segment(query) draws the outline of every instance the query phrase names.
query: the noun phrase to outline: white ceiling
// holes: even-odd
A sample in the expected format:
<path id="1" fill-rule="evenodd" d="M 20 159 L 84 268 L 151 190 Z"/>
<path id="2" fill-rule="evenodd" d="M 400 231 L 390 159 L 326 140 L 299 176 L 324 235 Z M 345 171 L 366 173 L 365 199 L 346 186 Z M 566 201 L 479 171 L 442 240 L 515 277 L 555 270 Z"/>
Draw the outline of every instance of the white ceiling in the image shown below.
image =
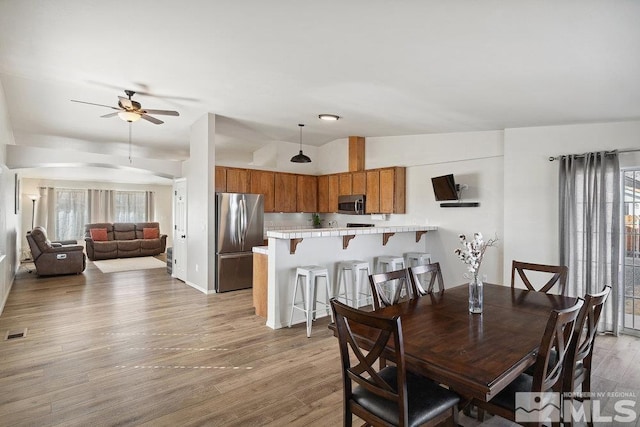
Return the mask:
<path id="1" fill-rule="evenodd" d="M 318 145 L 351 135 L 378 136 L 489 130 L 517 127 L 640 119 L 640 0 L 562 1 L 517 0 L 455 1 L 326 0 L 322 2 L 273 0 L 109 1 L 100 0 L 4 1 L 0 1 L 0 79 L 5 93 L 16 144 L 110 154 L 127 154 L 128 125 L 118 118 L 100 119 L 110 109 L 74 103 L 71 99 L 115 106 L 124 88 L 152 93 L 133 97 L 145 108 L 179 110 L 180 117 L 157 116 L 166 122 L 158 126 L 141 120 L 132 125 L 133 151 L 151 158 L 187 159 L 190 125 L 208 111 L 218 114 L 216 150 L 251 151 L 272 141 L 299 142 L 298 123 L 305 123 L 303 144 Z M 321 122 L 318 113 L 333 113 L 343 117 L 339 122 Z"/>

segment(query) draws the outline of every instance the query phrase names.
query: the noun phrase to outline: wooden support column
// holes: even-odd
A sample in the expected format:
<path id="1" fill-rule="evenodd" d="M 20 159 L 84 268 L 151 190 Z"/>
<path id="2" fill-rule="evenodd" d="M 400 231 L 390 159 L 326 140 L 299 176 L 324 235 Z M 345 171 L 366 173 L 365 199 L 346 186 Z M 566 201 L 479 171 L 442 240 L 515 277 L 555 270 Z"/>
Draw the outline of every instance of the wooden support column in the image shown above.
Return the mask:
<path id="1" fill-rule="evenodd" d="M 365 170 L 365 138 L 358 136 L 349 136 L 349 172 L 356 172 Z"/>

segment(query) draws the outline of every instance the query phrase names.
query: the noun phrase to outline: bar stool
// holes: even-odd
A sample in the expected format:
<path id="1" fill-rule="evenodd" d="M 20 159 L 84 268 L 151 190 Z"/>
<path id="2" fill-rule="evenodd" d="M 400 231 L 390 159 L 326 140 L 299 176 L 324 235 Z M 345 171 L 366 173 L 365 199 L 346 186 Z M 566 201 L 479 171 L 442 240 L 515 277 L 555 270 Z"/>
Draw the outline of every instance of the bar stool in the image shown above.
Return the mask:
<path id="1" fill-rule="evenodd" d="M 366 303 L 371 296 L 368 281 L 368 277 L 370 273 L 369 262 L 360 260 L 346 260 L 338 263 L 337 267 L 336 292 L 336 298 L 343 298 L 345 303 L 355 308 L 359 308 L 360 304 L 361 296 L 365 296 L 363 298 Z M 351 290 L 348 289 L 347 279 L 348 273 L 351 273 Z M 364 273 L 364 278 L 362 277 Z"/>
<path id="2" fill-rule="evenodd" d="M 405 269 L 406 267 L 405 261 L 404 257 L 400 256 L 390 255 L 392 256 L 380 256 L 376 258 L 376 273 L 382 273 Z M 391 295 L 395 295 L 396 289 L 401 283 L 397 280 L 392 280 L 385 283 L 385 287 L 389 288 L 388 291 Z M 405 298 L 404 291 L 401 296 L 401 297 Z"/>
<path id="3" fill-rule="evenodd" d="M 390 271 L 394 271 L 398 270 L 402 268 L 406 268 L 405 263 L 404 257 L 400 256 L 380 256 L 376 258 L 376 273 L 382 273 Z"/>
<path id="4" fill-rule="evenodd" d="M 306 319 L 307 337 L 310 337 L 311 333 L 312 320 L 315 320 L 316 314 L 316 302 L 326 306 L 327 313 L 332 315 L 330 311 L 331 285 L 327 268 L 315 265 L 309 265 L 296 268 L 296 275 L 294 281 L 294 291 L 290 316 L 288 327 L 291 327 L 293 318 L 294 309 L 298 309 L 305 313 Z M 317 300 L 317 279 L 322 277 L 325 279 L 326 298 L 325 302 Z M 298 288 L 301 288 L 302 298 L 302 304 L 296 304 L 296 297 L 298 292 Z M 299 279 L 305 279 L 302 285 Z"/>
<path id="5" fill-rule="evenodd" d="M 405 264 L 407 268 L 420 265 L 426 265 L 431 263 L 431 256 L 429 253 L 419 252 L 408 252 L 404 254 Z"/>

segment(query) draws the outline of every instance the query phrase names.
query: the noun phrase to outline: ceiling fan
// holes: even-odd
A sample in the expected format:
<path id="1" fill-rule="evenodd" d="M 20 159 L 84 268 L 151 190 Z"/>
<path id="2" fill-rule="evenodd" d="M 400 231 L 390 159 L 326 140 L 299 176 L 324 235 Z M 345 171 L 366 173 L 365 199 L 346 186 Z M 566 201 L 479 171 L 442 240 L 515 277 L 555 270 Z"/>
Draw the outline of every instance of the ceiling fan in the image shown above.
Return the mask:
<path id="1" fill-rule="evenodd" d="M 103 118 L 108 118 L 116 116 L 120 117 L 121 119 L 131 123 L 141 119 L 143 119 L 155 124 L 160 124 L 165 123 L 149 114 L 159 115 L 178 116 L 180 115 L 177 111 L 148 109 L 142 109 L 141 104 L 138 102 L 131 99 L 136 92 L 129 90 L 124 91 L 128 98 L 119 96 L 118 107 L 76 100 L 70 100 L 73 102 L 99 106 L 110 108 L 118 111 L 101 116 Z"/>

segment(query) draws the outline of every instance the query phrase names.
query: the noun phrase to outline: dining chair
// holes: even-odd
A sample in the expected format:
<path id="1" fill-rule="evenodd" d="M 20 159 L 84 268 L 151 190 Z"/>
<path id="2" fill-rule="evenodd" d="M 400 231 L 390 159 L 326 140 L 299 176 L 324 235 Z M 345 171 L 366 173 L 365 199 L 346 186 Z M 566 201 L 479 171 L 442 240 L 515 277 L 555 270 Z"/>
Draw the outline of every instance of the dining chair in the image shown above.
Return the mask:
<path id="1" fill-rule="evenodd" d="M 334 315 L 340 351 L 343 385 L 343 426 L 352 426 L 352 416 L 356 415 L 369 425 L 380 426 L 398 426 L 433 425 L 447 422 L 457 425 L 459 396 L 455 393 L 426 378 L 406 370 L 401 320 L 399 316 L 385 317 L 373 312 L 367 312 L 355 309 L 332 298 L 331 305 Z M 373 341 L 366 345 L 356 339 L 351 330 L 364 327 L 374 332 Z M 375 370 L 376 361 L 386 350 L 392 355 L 395 365 Z M 388 343 L 392 343 L 393 348 L 387 349 Z"/>
<path id="2" fill-rule="evenodd" d="M 369 280 L 373 297 L 374 309 L 377 309 L 395 304 L 399 302 L 416 298 L 420 295 L 407 276 L 407 269 L 401 269 L 393 271 L 369 275 Z"/>
<path id="3" fill-rule="evenodd" d="M 560 310 L 553 310 L 550 314 L 537 354 L 534 366 L 533 375 L 522 373 L 517 377 L 499 393 L 488 402 L 473 398 L 472 404 L 483 410 L 502 417 L 515 422 L 516 412 L 516 393 L 528 392 L 532 393 L 555 392 L 559 396 L 563 389 L 563 369 L 565 360 L 574 335 L 574 331 L 579 313 L 584 301 L 580 298 L 575 305 L 569 308 Z M 479 410 L 480 422 L 482 417 Z"/>
<path id="4" fill-rule="evenodd" d="M 606 285 L 602 292 L 594 294 L 586 294 L 584 303 L 577 318 L 574 334 L 574 338 L 569 347 L 568 354 L 565 361 L 563 391 L 571 393 L 571 397 L 578 386 L 581 386 L 582 398 L 575 399 L 582 402 L 584 398 L 588 398 L 591 391 L 591 378 L 592 358 L 598 323 L 604 304 L 611 290 L 611 285 Z"/>
<path id="5" fill-rule="evenodd" d="M 512 260 L 511 288 L 515 287 L 516 272 L 528 290 L 547 293 L 558 283 L 559 294 L 564 296 L 568 271 L 567 266 L 558 266 L 539 264 L 530 263 Z M 537 289 L 533 285 L 530 280 L 531 273 L 528 277 L 526 271 L 530 272 L 549 273 L 553 276 L 543 285 Z"/>
<path id="6" fill-rule="evenodd" d="M 408 272 L 412 285 L 420 295 L 425 295 L 433 293 L 437 280 L 438 292 L 445 291 L 440 264 L 437 262 L 428 264 L 409 267 Z M 429 282 L 427 285 L 425 280 L 421 280 L 421 277 L 425 278 L 428 273 Z"/>

